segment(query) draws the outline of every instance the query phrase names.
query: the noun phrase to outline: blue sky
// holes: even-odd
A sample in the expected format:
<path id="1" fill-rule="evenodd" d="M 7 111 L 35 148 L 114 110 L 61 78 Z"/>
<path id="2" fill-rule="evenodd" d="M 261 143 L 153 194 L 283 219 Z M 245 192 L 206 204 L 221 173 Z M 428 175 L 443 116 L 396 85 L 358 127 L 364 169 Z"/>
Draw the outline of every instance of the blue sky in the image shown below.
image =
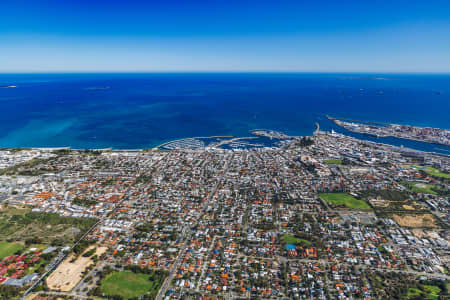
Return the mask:
<path id="1" fill-rule="evenodd" d="M 116 72 L 177 71 L 239 71 L 334 72 L 450 72 L 450 1 L 399 1 L 304 0 L 249 1 L 223 0 L 186 1 L 168 0 L 157 1 L 49 0 L 1 0 L 0 5 L 0 72 Z"/>

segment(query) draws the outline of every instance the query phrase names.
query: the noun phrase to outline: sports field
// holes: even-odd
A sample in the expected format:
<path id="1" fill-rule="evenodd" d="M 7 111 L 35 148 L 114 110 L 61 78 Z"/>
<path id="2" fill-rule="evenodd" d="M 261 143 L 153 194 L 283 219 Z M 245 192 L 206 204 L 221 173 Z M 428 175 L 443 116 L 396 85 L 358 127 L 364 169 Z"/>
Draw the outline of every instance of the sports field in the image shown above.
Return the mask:
<path id="1" fill-rule="evenodd" d="M 343 205 L 350 209 L 361 210 L 371 210 L 371 208 L 365 201 L 361 200 L 359 200 L 350 195 L 346 193 L 322 193 L 318 195 L 320 198 L 329 203 L 337 206 L 341 206 Z"/>
<path id="2" fill-rule="evenodd" d="M 428 184 L 413 182 L 405 182 L 407 181 L 401 183 L 406 186 L 410 191 L 420 193 L 431 194 L 436 195 L 437 193 L 436 191 L 432 190 L 432 186 Z"/>
<path id="3" fill-rule="evenodd" d="M 10 243 L 6 242 L 2 241 L 4 242 L 0 242 L 0 259 L 4 259 L 3 258 L 11 255 L 20 250 L 24 249 L 24 246 L 18 243 Z"/>
<path id="4" fill-rule="evenodd" d="M 300 245 L 304 247 L 307 247 L 311 245 L 311 242 L 304 239 L 298 238 L 292 235 L 284 235 L 282 238 L 285 243 L 288 244 L 295 244 Z"/>
<path id="5" fill-rule="evenodd" d="M 429 166 L 421 167 L 423 166 L 413 165 L 413 167 L 415 167 L 418 169 L 423 171 L 429 175 L 435 176 L 438 177 L 450 179 L 450 174 L 448 173 L 443 172 L 440 170 Z"/>
<path id="6" fill-rule="evenodd" d="M 137 273 L 127 270 L 126 271 L 116 272 L 109 274 L 106 278 L 102 280 L 101 284 L 101 288 L 104 293 L 109 296 L 120 296 L 125 299 L 135 298 L 145 294 L 149 292 L 153 295 L 156 295 L 162 283 L 162 280 L 151 281 L 149 274 Z"/>

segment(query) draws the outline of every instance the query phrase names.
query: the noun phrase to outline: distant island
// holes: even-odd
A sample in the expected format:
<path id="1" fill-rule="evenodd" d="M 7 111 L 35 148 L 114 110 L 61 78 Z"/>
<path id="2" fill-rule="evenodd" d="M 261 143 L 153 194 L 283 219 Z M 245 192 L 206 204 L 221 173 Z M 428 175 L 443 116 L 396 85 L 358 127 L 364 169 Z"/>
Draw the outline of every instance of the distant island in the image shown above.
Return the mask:
<path id="1" fill-rule="evenodd" d="M 381 77 L 365 76 L 351 76 L 347 77 L 343 77 L 341 78 L 348 79 L 354 79 L 371 80 L 396 80 L 393 78 Z"/>
<path id="2" fill-rule="evenodd" d="M 14 85 L 9 85 L 7 86 L 0 86 L 0 88 L 6 88 L 4 89 L 9 88 L 14 88 L 18 87 Z"/>

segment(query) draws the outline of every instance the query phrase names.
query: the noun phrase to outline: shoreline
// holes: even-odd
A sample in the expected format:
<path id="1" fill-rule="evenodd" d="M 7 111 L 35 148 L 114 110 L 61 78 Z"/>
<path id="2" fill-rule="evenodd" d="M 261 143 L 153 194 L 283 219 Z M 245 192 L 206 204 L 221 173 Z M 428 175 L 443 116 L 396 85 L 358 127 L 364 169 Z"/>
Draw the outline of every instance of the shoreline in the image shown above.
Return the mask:
<path id="1" fill-rule="evenodd" d="M 320 131 L 320 125 L 316 122 L 316 128 L 311 135 L 288 135 L 281 131 L 269 129 L 253 129 L 248 131 L 250 136 L 219 135 L 186 137 L 169 140 L 157 145 L 146 148 L 115 148 L 111 147 L 93 148 L 73 148 L 70 146 L 44 147 L 0 147 L 0 150 L 20 151 L 27 150 L 56 151 L 68 150 L 79 151 L 123 152 L 142 152 L 154 150 L 165 151 L 170 151 L 184 149 L 190 149 L 194 150 L 203 149 L 228 149 L 220 147 L 241 140 L 246 140 L 262 138 L 269 138 L 271 141 L 274 137 L 280 141 L 305 137 L 311 137 L 317 134 L 333 134 L 335 125 L 336 132 L 350 138 L 365 142 L 373 143 L 406 151 L 410 151 L 422 153 L 427 153 L 440 156 L 450 157 L 450 150 L 445 149 L 447 145 L 411 138 L 400 137 L 388 135 L 386 136 L 367 136 L 363 133 L 358 131 L 349 129 L 336 123 L 336 121 L 341 119 L 332 117 L 327 114 L 324 119 L 334 125 L 324 131 Z M 163 147 L 185 141 L 187 142 L 194 141 L 200 142 L 203 140 L 216 139 L 215 143 L 209 144 L 197 145 L 194 147 L 174 145 L 174 147 Z M 271 146 L 265 145 L 257 145 L 255 144 L 248 147 L 231 147 L 231 149 L 243 149 L 266 148 Z M 405 145 L 401 144 L 401 140 L 414 142 L 418 145 Z M 444 148 L 435 148 L 440 151 L 435 151 L 435 149 L 427 149 L 425 145 L 432 145 Z M 394 139 L 390 141 L 382 140 L 377 140 L 380 139 Z M 378 123 L 376 122 L 366 121 L 366 123 Z M 391 123 L 382 123 L 386 125 Z"/>
<path id="2" fill-rule="evenodd" d="M 71 148 L 70 146 L 60 147 L 0 147 L 0 151 L 25 151 L 29 150 L 50 151 L 48 152 L 55 151 L 63 150 L 76 151 L 90 151 L 113 152 L 144 152 L 152 150 L 155 151 L 174 151 L 168 149 L 166 150 L 158 148 L 164 145 L 178 140 L 198 138 L 206 139 L 208 138 L 227 137 L 231 137 L 231 139 L 240 139 L 257 138 L 255 137 L 244 137 L 222 136 L 212 136 L 208 137 L 190 137 L 178 139 L 166 142 L 155 147 L 149 148 L 118 149 L 108 148 Z M 404 147 L 386 143 L 372 141 L 367 139 L 363 139 L 343 134 L 344 133 L 336 133 L 341 134 L 349 138 L 357 140 L 368 143 L 377 144 L 387 147 L 394 148 L 398 150 L 418 152 L 447 157 L 450 157 L 450 153 L 448 154 L 431 151 L 420 150 L 408 147 Z M 289 138 L 295 139 L 305 137 L 313 137 L 314 135 L 309 136 L 289 136 Z M 325 134 L 333 134 L 330 132 L 325 132 Z M 418 141 L 418 142 L 426 143 L 422 141 Z M 446 151 L 445 148 L 441 150 Z M 348 130 L 350 132 L 354 132 L 349 130 Z"/>

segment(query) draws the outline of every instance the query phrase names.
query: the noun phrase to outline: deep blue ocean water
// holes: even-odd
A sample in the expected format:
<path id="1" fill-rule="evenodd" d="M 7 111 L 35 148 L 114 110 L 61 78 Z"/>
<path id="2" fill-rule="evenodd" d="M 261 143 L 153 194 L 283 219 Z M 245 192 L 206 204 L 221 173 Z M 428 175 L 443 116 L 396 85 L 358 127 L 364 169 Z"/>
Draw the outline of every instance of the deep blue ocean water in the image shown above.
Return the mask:
<path id="1" fill-rule="evenodd" d="M 70 146 L 76 148 L 104 148 L 129 149 L 153 147 L 169 140 L 186 137 L 220 135 L 249 136 L 248 130 L 260 128 L 280 130 L 290 135 L 312 135 L 317 121 L 323 130 L 337 129 L 325 118 L 326 114 L 336 117 L 383 122 L 450 128 L 450 75 L 360 74 L 278 74 L 271 73 L 255 74 L 212 73 L 168 74 L 0 74 L 0 86 L 16 84 L 16 88 L 0 88 L 0 147 L 47 147 Z M 429 151 L 449 151 L 449 147 L 440 146 L 395 139 L 391 139 L 394 144 L 419 147 Z"/>

